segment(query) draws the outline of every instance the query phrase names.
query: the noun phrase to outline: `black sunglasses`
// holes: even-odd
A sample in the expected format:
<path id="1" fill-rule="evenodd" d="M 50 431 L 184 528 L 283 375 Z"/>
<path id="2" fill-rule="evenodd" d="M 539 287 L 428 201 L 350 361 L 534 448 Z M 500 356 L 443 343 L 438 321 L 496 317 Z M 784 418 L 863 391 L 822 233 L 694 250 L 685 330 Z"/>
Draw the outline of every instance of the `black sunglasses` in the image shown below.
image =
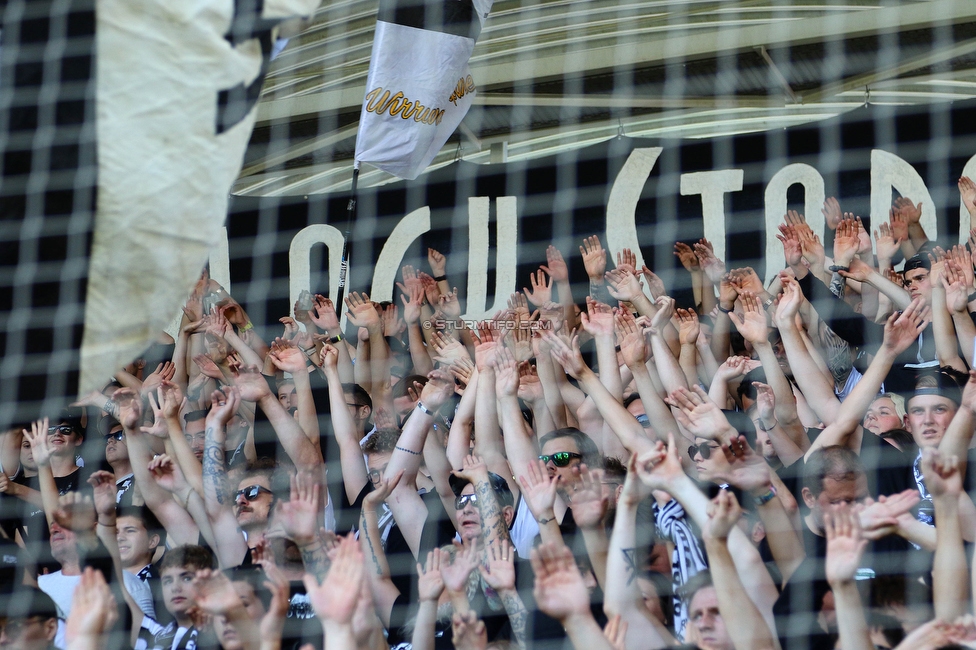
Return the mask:
<path id="1" fill-rule="evenodd" d="M 710 458 L 712 450 L 718 447 L 712 447 L 708 442 L 704 442 L 698 445 L 693 445 L 689 446 L 688 451 L 689 457 L 694 458 L 695 454 L 700 454 L 703 460 L 707 460 Z"/>
<path id="2" fill-rule="evenodd" d="M 66 436 L 71 434 L 75 431 L 71 426 L 67 425 L 60 425 L 58 426 L 53 426 L 48 428 L 48 435 L 53 435 L 59 433 Z"/>
<path id="3" fill-rule="evenodd" d="M 235 492 L 235 501 L 242 496 L 248 501 L 252 501 L 256 499 L 262 491 L 272 495 L 273 495 L 272 491 L 259 485 L 252 485 Z"/>
<path id="4" fill-rule="evenodd" d="M 551 460 L 556 467 L 567 467 L 573 459 L 582 459 L 582 455 L 574 452 L 556 452 L 549 455 L 539 455 L 539 459 L 548 464 Z"/>
<path id="5" fill-rule="evenodd" d="M 477 504 L 478 500 L 476 494 L 471 494 L 467 495 L 460 495 L 456 497 L 455 502 L 455 507 L 457 511 L 464 509 L 469 502 L 473 504 Z"/>
<path id="6" fill-rule="evenodd" d="M 125 437 L 124 431 L 118 431 L 118 432 L 106 434 L 103 437 L 107 445 L 109 440 L 113 439 L 117 441 L 122 441 Z"/>

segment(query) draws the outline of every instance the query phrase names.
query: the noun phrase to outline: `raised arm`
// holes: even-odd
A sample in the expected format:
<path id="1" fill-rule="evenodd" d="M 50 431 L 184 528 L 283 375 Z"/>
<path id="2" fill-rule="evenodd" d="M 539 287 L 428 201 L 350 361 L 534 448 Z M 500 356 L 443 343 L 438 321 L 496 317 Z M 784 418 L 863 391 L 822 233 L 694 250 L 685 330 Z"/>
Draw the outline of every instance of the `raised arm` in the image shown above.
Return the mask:
<path id="1" fill-rule="evenodd" d="M 278 339 L 272 343 L 269 354 L 269 358 L 278 370 L 290 373 L 296 389 L 298 422 L 302 431 L 313 446 L 318 446 L 320 433 L 309 377 L 308 365 L 309 359 L 299 346 L 291 342 Z"/>
<path id="2" fill-rule="evenodd" d="M 297 468 L 313 471 L 318 469 L 322 462 L 320 446 L 311 442 L 299 424 L 281 404 L 269 386 L 266 376 L 260 373 L 256 366 L 246 366 L 239 368 L 233 380 L 242 400 L 256 402 L 266 415 L 273 428 L 283 448 Z"/>
<path id="3" fill-rule="evenodd" d="M 423 526 L 428 514 L 426 506 L 417 492 L 416 479 L 422 459 L 425 441 L 434 419 L 434 414 L 439 411 L 453 392 L 453 377 L 441 370 L 436 370 L 430 374 L 428 383 L 424 386 L 419 402 L 406 421 L 383 478 L 391 479 L 403 470 L 402 479 L 386 501 L 414 557 L 418 557 Z"/>
<path id="4" fill-rule="evenodd" d="M 865 374 L 841 405 L 836 420 L 821 433 L 806 454 L 806 459 L 818 448 L 834 445 L 845 445 L 859 452 L 863 431 L 859 423 L 870 404 L 877 396 L 884 378 L 899 355 L 913 343 L 924 329 L 927 310 L 922 304 L 919 298 L 910 304 L 902 314 L 892 314 L 885 325 L 884 341 Z"/>
<path id="5" fill-rule="evenodd" d="M 553 357 L 572 375 L 578 380 L 585 391 L 589 394 L 601 415 L 627 450 L 632 453 L 638 453 L 652 448 L 652 442 L 647 436 L 642 425 L 609 392 L 583 360 L 579 348 L 578 336 L 567 341 L 547 331 L 546 339 L 552 351 Z"/>
<path id="6" fill-rule="evenodd" d="M 963 544 L 962 527 L 959 512 L 959 499 L 962 492 L 962 475 L 959 470 L 960 462 L 956 456 L 944 456 L 934 449 L 923 449 L 922 468 L 925 479 L 925 484 L 933 499 L 937 524 L 936 531 L 937 538 L 933 566 L 933 598 L 936 617 L 946 620 L 952 620 L 967 613 L 969 606 L 969 581 L 960 567 L 966 566 L 966 555 Z"/>
<path id="7" fill-rule="evenodd" d="M 360 435 L 354 421 L 347 408 L 338 369 L 339 355 L 337 348 L 331 345 L 325 345 L 320 352 L 322 366 L 328 386 L 333 433 L 340 450 L 340 462 L 345 491 L 349 503 L 353 503 L 369 480 L 367 469 L 359 442 Z"/>
<path id="8" fill-rule="evenodd" d="M 827 540 L 827 551 L 825 565 L 826 576 L 834 596 L 837 625 L 841 644 L 844 650 L 873 650 L 875 646 L 871 638 L 859 592 L 854 577 L 868 541 L 861 537 L 858 516 L 846 510 L 824 514 L 824 523 Z"/>
<path id="9" fill-rule="evenodd" d="M 391 479 L 381 479 L 372 491 L 368 493 L 364 499 L 360 517 L 360 530 L 359 539 L 366 561 L 366 578 L 371 591 L 376 612 L 384 626 L 389 627 L 392 609 L 400 592 L 393 582 L 387 557 L 382 544 L 381 532 L 378 524 L 382 504 L 389 496 L 402 477 L 402 472 Z"/>
<path id="10" fill-rule="evenodd" d="M 609 617 L 620 615 L 628 625 L 628 637 L 632 644 L 657 643 L 660 647 L 676 644 L 672 635 L 648 612 L 638 586 L 637 580 L 639 568 L 637 560 L 637 510 L 640 503 L 652 493 L 638 478 L 636 468 L 637 454 L 630 457 L 622 494 L 618 500 L 612 533 L 608 552 L 604 593 L 604 610 Z"/>
<path id="11" fill-rule="evenodd" d="M 729 622 L 726 628 L 736 650 L 774 650 L 778 646 L 771 629 L 757 607 L 753 604 L 740 578 L 730 552 L 729 537 L 742 512 L 732 492 L 723 490 L 712 502 L 708 512 L 708 520 L 702 531 L 720 611 L 724 620 Z"/>
<path id="12" fill-rule="evenodd" d="M 226 568 L 240 564 L 244 557 L 247 549 L 244 538 L 239 529 L 233 510 L 233 496 L 227 475 L 224 452 L 226 436 L 225 427 L 236 411 L 241 398 L 240 394 L 235 387 L 228 387 L 223 391 L 215 391 L 211 397 L 212 407 L 206 418 L 206 432 L 203 468 L 204 501 L 208 517 L 217 542 L 216 553 L 221 566 Z"/>

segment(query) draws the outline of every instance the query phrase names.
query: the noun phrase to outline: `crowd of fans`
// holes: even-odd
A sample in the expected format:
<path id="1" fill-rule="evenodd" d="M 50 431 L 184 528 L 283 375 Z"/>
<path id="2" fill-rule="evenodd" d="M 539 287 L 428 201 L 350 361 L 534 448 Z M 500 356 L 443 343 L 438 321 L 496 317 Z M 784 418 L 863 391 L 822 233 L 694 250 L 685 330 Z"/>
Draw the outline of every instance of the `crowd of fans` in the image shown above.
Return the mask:
<path id="1" fill-rule="evenodd" d="M 788 266 L 766 287 L 752 268 L 727 269 L 706 240 L 674 247 L 690 278 L 695 303 L 679 309 L 661 279 L 624 249 L 611 270 L 599 238 L 589 237 L 579 249 L 589 281 L 588 296 L 574 295 L 566 262 L 555 246 L 506 310 L 476 325 L 461 320 L 460 298 L 447 280 L 445 255 L 429 249 L 430 275 L 404 266 L 396 304 L 378 304 L 355 292 L 345 299 L 349 327 L 343 330 L 331 300 L 304 293 L 270 345 L 259 337 L 242 307 L 205 273 L 187 302 L 178 340 L 163 340 L 104 387 L 60 413 L 0 435 L 0 647 L 5 649 L 276 650 L 556 648 L 648 650 L 678 646 L 706 650 L 923 649 L 975 647 L 968 546 L 976 539 L 973 472 L 966 473 L 976 427 L 976 373 L 969 370 L 976 339 L 976 229 L 967 246 L 938 247 L 922 231 L 920 206 L 900 197 L 874 235 L 831 198 L 825 204 L 827 250 L 799 213 L 789 212 L 779 232 Z M 976 219 L 976 184 L 964 177 L 959 184 L 962 201 Z"/>

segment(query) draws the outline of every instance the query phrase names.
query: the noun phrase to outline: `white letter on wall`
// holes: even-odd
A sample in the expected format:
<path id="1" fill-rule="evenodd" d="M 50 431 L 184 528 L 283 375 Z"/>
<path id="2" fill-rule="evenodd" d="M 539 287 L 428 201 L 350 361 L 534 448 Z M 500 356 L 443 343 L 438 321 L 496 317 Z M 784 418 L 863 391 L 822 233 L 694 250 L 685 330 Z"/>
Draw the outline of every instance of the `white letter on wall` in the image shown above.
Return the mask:
<path id="1" fill-rule="evenodd" d="M 486 308 L 489 241 L 489 197 L 469 197 L 469 219 L 468 286 L 465 319 L 483 319 L 486 315 L 507 307 L 507 300 L 516 287 L 517 261 L 517 197 L 497 197 L 496 202 L 496 251 L 494 304 L 490 310 Z"/>
<path id="2" fill-rule="evenodd" d="M 804 207 L 806 220 L 813 232 L 823 237 L 825 222 L 822 209 L 825 198 L 825 187 L 823 178 L 815 168 L 807 164 L 797 163 L 785 166 L 772 177 L 767 185 L 764 196 L 765 214 L 765 245 L 766 285 L 785 267 L 785 257 L 782 245 L 776 237 L 779 225 L 783 222 L 788 207 L 787 191 L 793 184 L 801 184 L 804 189 Z"/>
<path id="3" fill-rule="evenodd" d="M 629 156 L 615 179 L 608 199 L 606 218 L 606 235 L 607 249 L 611 259 L 624 248 L 629 248 L 636 254 L 638 270 L 644 264 L 637 232 L 635 215 L 637 204 L 647 179 L 663 149 L 659 147 L 634 149 Z"/>
<path id="4" fill-rule="evenodd" d="M 892 187 L 903 196 L 911 199 L 914 204 L 922 203 L 922 214 L 920 223 L 930 241 L 937 241 L 938 230 L 935 206 L 922 178 L 910 164 L 899 157 L 883 150 L 874 149 L 871 153 L 871 223 L 879 225 L 888 220 L 891 206 Z"/>
<path id="5" fill-rule="evenodd" d="M 724 208 L 724 195 L 729 192 L 742 191 L 744 171 L 740 169 L 723 170 L 689 173 L 682 174 L 680 178 L 680 194 L 685 196 L 701 195 L 703 211 L 703 234 L 713 244 L 715 256 L 725 261 L 726 230 Z"/>
<path id="6" fill-rule="evenodd" d="M 310 290 L 310 253 L 313 246 L 320 243 L 325 244 L 328 253 L 330 286 L 328 297 L 335 301 L 337 295 L 343 242 L 343 235 L 337 228 L 323 224 L 315 224 L 302 229 L 291 241 L 289 252 L 289 290 L 290 304 L 294 304 L 302 290 Z M 345 309 L 339 309 L 343 314 L 340 324 L 345 327 Z"/>
<path id="7" fill-rule="evenodd" d="M 397 224 L 384 245 L 378 258 L 374 272 L 370 295 L 371 300 L 378 302 L 390 301 L 393 297 L 393 289 L 403 257 L 411 244 L 421 235 L 430 230 L 430 206 L 424 206 L 408 214 Z"/>

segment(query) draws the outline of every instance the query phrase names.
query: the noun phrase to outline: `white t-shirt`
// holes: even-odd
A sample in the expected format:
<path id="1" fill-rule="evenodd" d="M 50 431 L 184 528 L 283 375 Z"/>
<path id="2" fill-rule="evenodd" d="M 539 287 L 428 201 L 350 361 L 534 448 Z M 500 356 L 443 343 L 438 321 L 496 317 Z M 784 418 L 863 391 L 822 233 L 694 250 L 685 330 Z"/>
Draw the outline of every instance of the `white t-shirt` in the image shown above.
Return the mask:
<path id="1" fill-rule="evenodd" d="M 66 647 L 64 636 L 64 620 L 70 615 L 72 599 L 75 589 L 80 582 L 81 576 L 65 576 L 60 570 L 54 573 L 38 576 L 38 587 L 51 597 L 58 609 L 60 621 L 57 635 L 55 641 L 55 645 L 61 648 Z M 126 588 L 144 614 L 151 617 L 155 616 L 151 587 L 136 576 L 127 572 L 123 572 L 124 583 Z"/>

